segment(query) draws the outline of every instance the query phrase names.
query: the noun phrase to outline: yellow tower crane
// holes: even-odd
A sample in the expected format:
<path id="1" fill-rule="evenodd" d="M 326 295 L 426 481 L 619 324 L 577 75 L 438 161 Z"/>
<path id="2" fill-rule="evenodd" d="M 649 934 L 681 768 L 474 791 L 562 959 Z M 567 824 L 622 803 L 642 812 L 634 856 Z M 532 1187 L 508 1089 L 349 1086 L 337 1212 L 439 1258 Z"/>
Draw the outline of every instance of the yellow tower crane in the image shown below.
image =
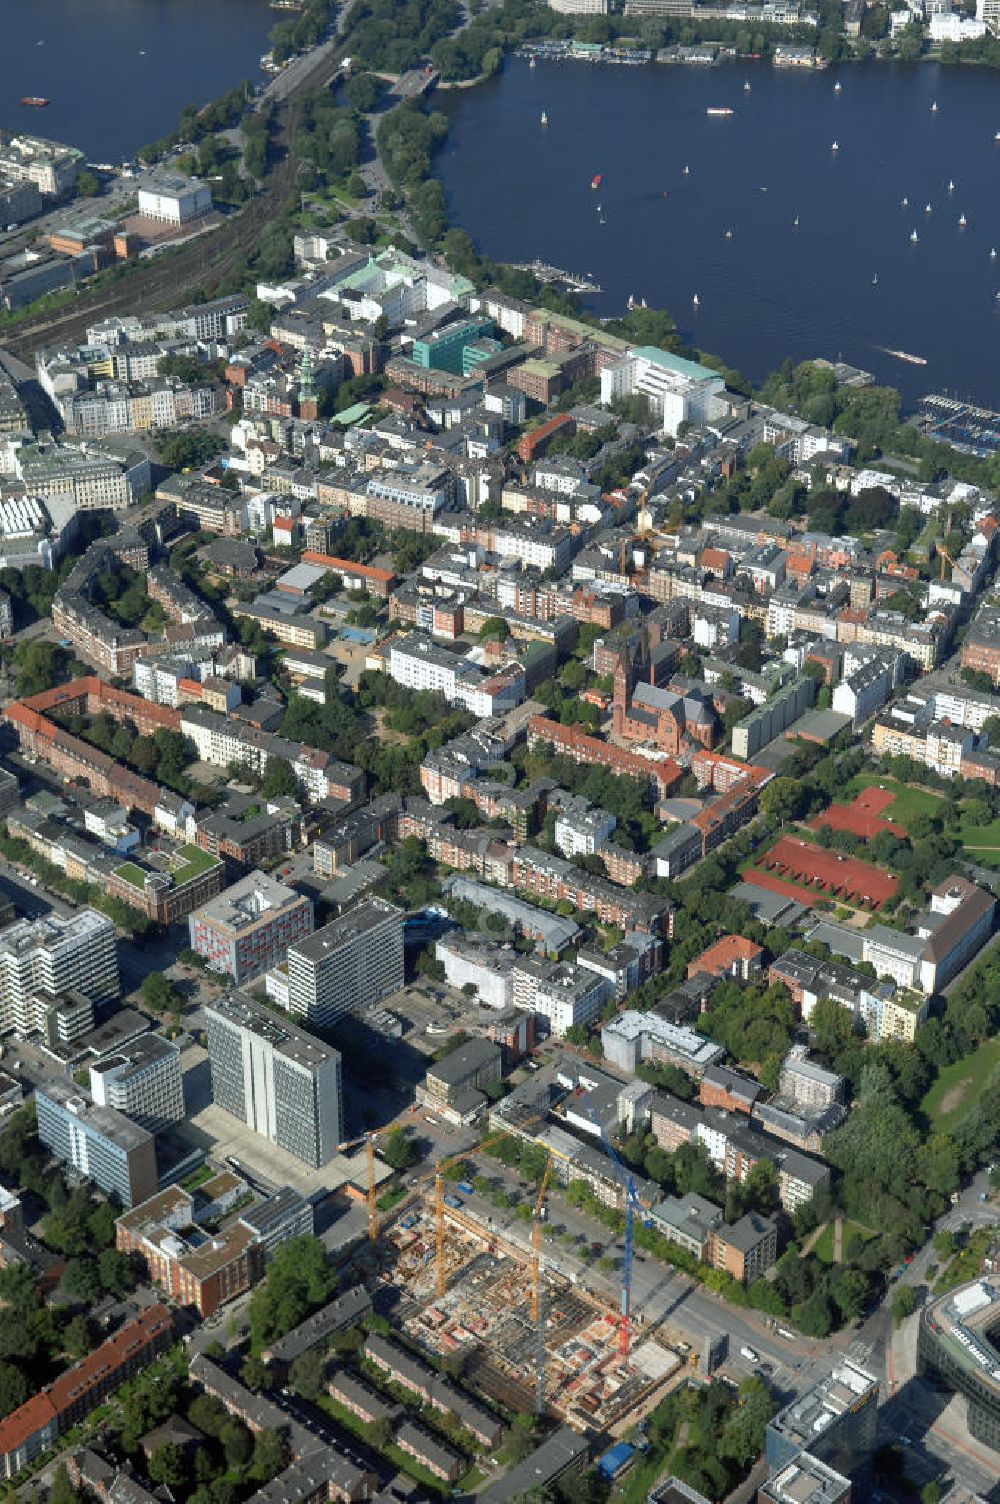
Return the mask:
<path id="1" fill-rule="evenodd" d="M 945 576 L 945 562 L 951 564 L 953 570 L 956 566 L 955 561 L 950 553 L 940 541 L 935 544 L 937 554 L 940 558 L 940 579 L 943 580 Z"/>
<path id="2" fill-rule="evenodd" d="M 553 1162 L 553 1156 L 548 1154 L 533 1213 L 531 1231 L 531 1287 L 530 1306 L 532 1323 L 536 1324 L 539 1320 L 541 1289 L 541 1267 L 540 1250 L 542 1215 L 545 1198 Z"/>
<path id="3" fill-rule="evenodd" d="M 366 1187 L 367 1231 L 370 1242 L 374 1244 L 377 1240 L 379 1232 L 379 1225 L 375 1191 L 375 1168 L 374 1164 L 376 1135 L 379 1130 L 371 1130 L 352 1140 L 337 1145 L 337 1153 L 356 1148 L 364 1142 L 366 1150 L 367 1183 Z"/>

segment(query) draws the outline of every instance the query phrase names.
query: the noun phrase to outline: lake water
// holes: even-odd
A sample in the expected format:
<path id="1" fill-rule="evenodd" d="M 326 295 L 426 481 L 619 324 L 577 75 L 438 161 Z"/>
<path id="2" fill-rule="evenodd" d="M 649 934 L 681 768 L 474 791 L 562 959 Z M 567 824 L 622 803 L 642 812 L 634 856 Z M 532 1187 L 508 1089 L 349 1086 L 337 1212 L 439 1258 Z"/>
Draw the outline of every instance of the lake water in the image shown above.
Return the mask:
<path id="1" fill-rule="evenodd" d="M 247 78 L 256 83 L 265 80 L 258 67 L 270 28 L 282 17 L 263 0 L 0 0 L 0 128 L 33 132 L 79 146 L 91 161 L 121 161 L 174 128 L 181 108 L 190 103 L 202 105 Z M 26 108 L 17 103 L 23 95 L 47 96 L 52 103 L 45 109 Z"/>
<path id="2" fill-rule="evenodd" d="M 909 403 L 929 390 L 948 390 L 995 407 L 1000 405 L 1000 146 L 1000 74 L 983 69 L 871 64 L 803 73 L 742 61 L 709 68 L 660 65 L 638 67 L 512 60 L 497 78 L 475 90 L 437 94 L 434 105 L 449 114 L 452 130 L 436 162 L 454 222 L 467 229 L 485 254 L 509 261 L 543 260 L 596 278 L 603 292 L 586 303 L 601 316 L 621 313 L 629 295 L 669 309 L 686 337 L 758 381 L 784 360 L 823 356 L 859 364 L 900 389 Z M 900 362 L 879 347 L 923 355 L 926 368 Z M 707 107 L 732 107 L 730 118 L 708 117 Z"/>

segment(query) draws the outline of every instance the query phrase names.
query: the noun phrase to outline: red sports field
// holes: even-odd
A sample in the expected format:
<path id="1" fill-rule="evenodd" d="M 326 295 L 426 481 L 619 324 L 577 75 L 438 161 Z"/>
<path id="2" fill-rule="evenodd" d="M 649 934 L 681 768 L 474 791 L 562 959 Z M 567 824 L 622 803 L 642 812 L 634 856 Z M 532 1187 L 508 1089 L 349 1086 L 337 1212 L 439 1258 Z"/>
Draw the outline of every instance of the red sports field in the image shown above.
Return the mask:
<path id="1" fill-rule="evenodd" d="M 877 867 L 790 837 L 781 837 L 770 850 L 761 857 L 759 866 L 789 880 L 817 889 L 832 898 L 839 898 L 860 907 L 878 908 L 896 894 L 897 878 Z"/>
<path id="2" fill-rule="evenodd" d="M 835 803 L 809 823 L 809 829 L 818 830 L 824 826 L 832 830 L 846 831 L 862 839 L 870 840 L 882 831 L 886 831 L 902 839 L 906 833 L 903 828 L 891 820 L 880 818 L 882 811 L 894 802 L 896 792 L 879 789 L 873 786 L 864 790 L 848 805 Z"/>

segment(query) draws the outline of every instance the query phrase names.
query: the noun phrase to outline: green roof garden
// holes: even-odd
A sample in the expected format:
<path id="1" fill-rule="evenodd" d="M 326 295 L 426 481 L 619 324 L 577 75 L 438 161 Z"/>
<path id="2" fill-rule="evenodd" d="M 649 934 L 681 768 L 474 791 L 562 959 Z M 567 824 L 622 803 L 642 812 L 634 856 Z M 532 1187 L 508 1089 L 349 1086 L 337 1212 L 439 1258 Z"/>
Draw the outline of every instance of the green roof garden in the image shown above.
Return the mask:
<path id="1" fill-rule="evenodd" d="M 172 874 L 175 886 L 180 887 L 187 883 L 196 879 L 219 863 L 218 857 L 192 844 L 185 844 L 173 856 Z"/>
<path id="2" fill-rule="evenodd" d="M 700 363 L 685 359 L 654 346 L 639 346 L 634 349 L 634 355 L 675 374 L 695 381 L 714 380 L 722 380 L 721 373 Z"/>
<path id="3" fill-rule="evenodd" d="M 133 862 L 126 862 L 116 869 L 114 875 L 127 882 L 132 886 L 140 889 L 144 888 L 146 873 Z"/>

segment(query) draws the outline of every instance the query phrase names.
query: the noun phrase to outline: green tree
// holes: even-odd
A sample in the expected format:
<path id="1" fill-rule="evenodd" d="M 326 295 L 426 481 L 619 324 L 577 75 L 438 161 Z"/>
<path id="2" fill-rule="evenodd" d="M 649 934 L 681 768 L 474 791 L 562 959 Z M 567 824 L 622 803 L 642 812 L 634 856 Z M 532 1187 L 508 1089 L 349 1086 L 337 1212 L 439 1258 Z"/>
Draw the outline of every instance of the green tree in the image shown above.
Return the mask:
<path id="1" fill-rule="evenodd" d="M 68 1260 L 62 1276 L 62 1287 L 69 1296 L 92 1305 L 99 1298 L 102 1292 L 101 1278 L 97 1262 L 92 1258 L 80 1256 Z"/>
<path id="2" fill-rule="evenodd" d="M 172 1489 L 181 1487 L 186 1483 L 188 1476 L 188 1469 L 184 1453 L 180 1447 L 168 1440 L 156 1448 L 148 1462 L 148 1471 L 150 1479 L 155 1483 L 165 1485 Z"/>
<path id="3" fill-rule="evenodd" d="M 287 1466 L 290 1459 L 288 1444 L 283 1435 L 275 1430 L 266 1428 L 256 1434 L 252 1466 L 255 1476 L 263 1480 L 268 1480 L 278 1475 Z"/>
<path id="4" fill-rule="evenodd" d="M 253 1443 L 251 1434 L 245 1425 L 233 1416 L 223 1424 L 217 1436 L 223 1447 L 227 1466 L 231 1468 L 238 1468 L 248 1464 L 253 1452 Z"/>
<path id="5" fill-rule="evenodd" d="M 868 1298 L 869 1290 L 868 1276 L 861 1270 L 847 1266 L 836 1270 L 831 1277 L 830 1286 L 830 1295 L 844 1322 L 853 1321 L 862 1314 Z"/>
<path id="6" fill-rule="evenodd" d="M 54 1473 L 48 1494 L 48 1504 L 80 1504 L 80 1495 L 72 1483 L 65 1463 L 61 1462 Z"/>
<path id="7" fill-rule="evenodd" d="M 317 1347 L 302 1354 L 294 1360 L 289 1369 L 289 1385 L 305 1399 L 314 1403 L 322 1392 L 327 1360 L 323 1352 Z"/>
<path id="8" fill-rule="evenodd" d="M 393 1439 L 393 1430 L 391 1422 L 385 1417 L 380 1417 L 366 1428 L 366 1438 L 375 1451 L 382 1453 Z"/>
<path id="9" fill-rule="evenodd" d="M 28 1265 L 23 1263 L 12 1263 L 0 1266 L 0 1301 L 6 1309 L 8 1317 L 11 1313 L 27 1317 L 40 1304 L 40 1295 L 37 1280 Z"/>
<path id="10" fill-rule="evenodd" d="M 15 647 L 13 656 L 16 689 L 19 696 L 25 697 L 37 694 L 57 683 L 62 676 L 65 654 L 52 644 L 44 641 L 21 642 Z"/>
<path id="11" fill-rule="evenodd" d="M 297 797 L 299 793 L 298 781 L 290 764 L 286 759 L 279 757 L 269 757 L 260 790 L 267 798 L 286 797 Z"/>
<path id="12" fill-rule="evenodd" d="M 228 1422 L 228 1415 L 220 1400 L 208 1394 L 199 1394 L 192 1401 L 187 1411 L 189 1421 L 206 1435 L 213 1438 L 221 1438 L 221 1434 Z"/>
<path id="13" fill-rule="evenodd" d="M 904 1285 L 898 1287 L 893 1293 L 891 1300 L 891 1308 L 894 1325 L 899 1326 L 916 1308 L 916 1297 L 912 1287 Z"/>
<path id="14" fill-rule="evenodd" d="M 104 1290 L 117 1300 L 135 1288 L 136 1279 L 131 1260 L 127 1255 L 112 1248 L 102 1250 L 98 1257 L 98 1267 L 100 1282 Z"/>
<path id="15" fill-rule="evenodd" d="M 336 1290 L 336 1276 L 327 1261 L 323 1244 L 316 1238 L 305 1236 L 292 1239 L 280 1246 L 272 1258 L 265 1281 L 258 1286 L 250 1300 L 248 1312 L 253 1347 L 256 1352 L 269 1341 L 284 1334 L 314 1310 L 327 1303 Z"/>
<path id="16" fill-rule="evenodd" d="M 159 458 L 168 469 L 181 471 L 206 464 L 218 454 L 222 442 L 214 435 L 200 429 L 184 430 L 163 430 L 156 436 L 155 445 Z"/>
<path id="17" fill-rule="evenodd" d="M 32 1391 L 32 1387 L 21 1369 L 5 1361 L 0 1361 L 0 1418 L 15 1410 L 28 1398 Z"/>
<path id="18" fill-rule="evenodd" d="M 100 182 L 96 175 L 87 169 L 78 173 L 76 186 L 79 197 L 95 197 L 100 191 Z"/>
<path id="19" fill-rule="evenodd" d="M 379 1156 L 394 1170 L 403 1171 L 413 1165 L 419 1157 L 419 1149 L 417 1144 L 407 1136 L 403 1127 L 396 1126 L 389 1130 L 379 1147 Z"/>
<path id="20" fill-rule="evenodd" d="M 258 1356 L 251 1354 L 245 1358 L 241 1367 L 240 1376 L 242 1383 L 248 1388 L 256 1392 L 260 1392 L 268 1387 L 270 1380 L 270 1376 L 267 1367 Z"/>
<path id="21" fill-rule="evenodd" d="M 778 824 L 797 819 L 801 813 L 805 802 L 805 791 L 798 781 L 790 777 L 779 776 L 773 779 L 763 790 L 760 797 L 760 809 L 767 819 Z"/>
<path id="22" fill-rule="evenodd" d="M 62 1339 L 65 1350 L 70 1357 L 76 1360 L 86 1355 L 91 1349 L 93 1345 L 93 1338 L 87 1318 L 80 1313 L 71 1318 L 64 1329 Z"/>
<path id="23" fill-rule="evenodd" d="M 165 1013 L 177 1011 L 180 1000 L 172 984 L 160 973 L 150 973 L 144 977 L 140 987 L 140 995 L 145 1006 L 155 1012 Z"/>

